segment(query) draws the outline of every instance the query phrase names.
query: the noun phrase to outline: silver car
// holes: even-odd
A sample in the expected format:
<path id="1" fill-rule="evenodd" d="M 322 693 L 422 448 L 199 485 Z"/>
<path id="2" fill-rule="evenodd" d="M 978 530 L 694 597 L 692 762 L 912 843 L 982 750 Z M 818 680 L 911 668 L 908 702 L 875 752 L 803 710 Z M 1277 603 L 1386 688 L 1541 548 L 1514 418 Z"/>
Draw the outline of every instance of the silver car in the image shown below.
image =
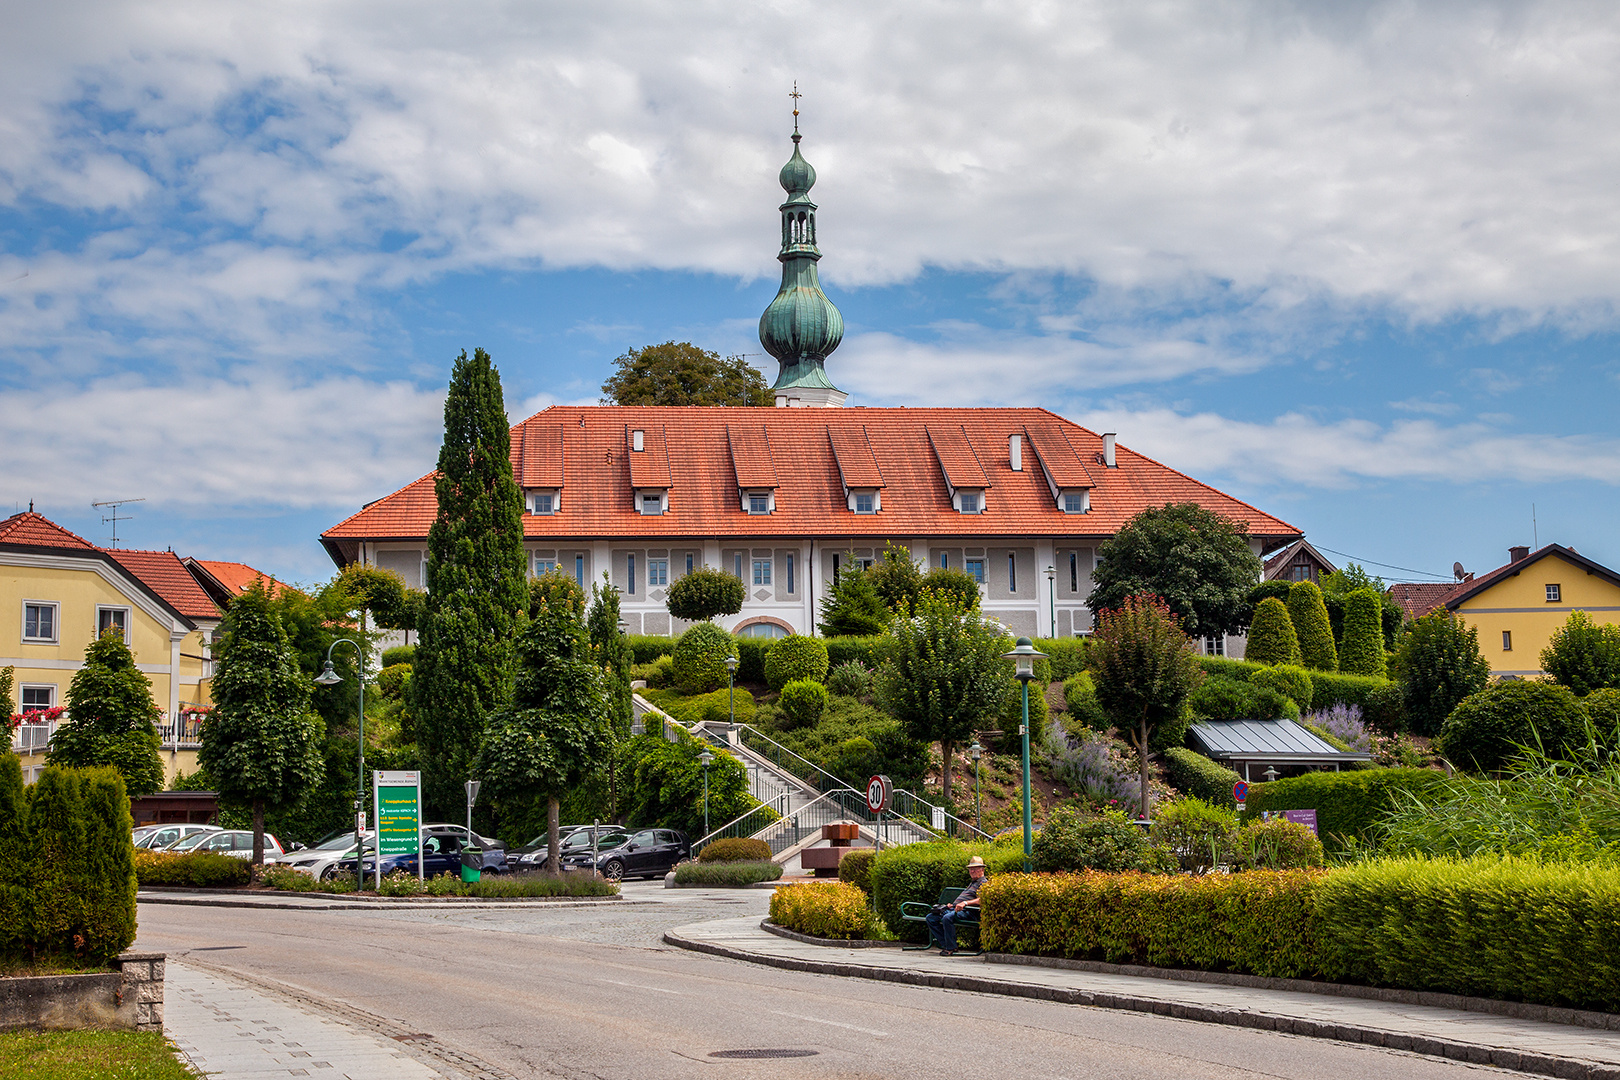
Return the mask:
<path id="1" fill-rule="evenodd" d="M 206 851 L 238 858 L 248 859 L 252 857 L 254 835 L 252 830 L 216 830 L 210 833 L 200 833 L 184 838 L 161 850 L 168 852 L 184 853 L 195 851 Z M 264 844 L 263 850 L 266 859 L 281 858 L 285 853 L 278 840 L 269 832 L 263 834 Z"/>
<path id="2" fill-rule="evenodd" d="M 153 826 L 144 826 L 136 831 L 134 842 L 136 848 L 155 850 L 165 848 L 180 840 L 198 833 L 222 831 L 219 826 L 202 824 L 165 824 Z"/>

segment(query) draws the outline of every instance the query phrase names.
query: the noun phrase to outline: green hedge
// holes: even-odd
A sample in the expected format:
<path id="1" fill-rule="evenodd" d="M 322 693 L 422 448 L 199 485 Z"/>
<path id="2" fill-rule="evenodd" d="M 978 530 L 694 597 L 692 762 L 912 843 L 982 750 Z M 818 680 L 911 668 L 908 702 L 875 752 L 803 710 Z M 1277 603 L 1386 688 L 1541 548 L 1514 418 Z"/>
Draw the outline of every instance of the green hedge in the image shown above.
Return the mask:
<path id="1" fill-rule="evenodd" d="M 1355 705 L 1365 710 L 1369 695 L 1378 688 L 1391 684 L 1388 679 L 1376 676 L 1356 675 L 1336 672 L 1312 671 L 1310 675 L 1313 691 L 1312 710 L 1323 710 L 1331 708 L 1337 704 Z"/>
<path id="2" fill-rule="evenodd" d="M 662 635 L 627 635 L 626 638 L 634 664 L 642 664 L 649 663 L 661 656 L 673 654 L 676 637 Z"/>
<path id="3" fill-rule="evenodd" d="M 829 656 L 825 643 L 819 639 L 795 634 L 773 642 L 767 652 L 765 662 L 765 676 L 768 686 L 773 690 L 781 691 L 788 683 L 806 680 L 824 684 L 829 668 Z"/>
<path id="4" fill-rule="evenodd" d="M 732 837 L 715 840 L 704 846 L 698 858 L 702 862 L 756 862 L 772 859 L 772 852 L 768 843 L 757 839 L 741 837 Z"/>
<path id="5" fill-rule="evenodd" d="M 1312 973 L 1317 957 L 1312 901 L 1324 878 L 1323 872 L 1292 870 L 1197 876 L 1084 871 L 1074 874 L 1007 875 L 993 878 L 982 888 L 982 939 L 986 950 L 1190 968 L 1240 971 L 1268 977 L 1301 977 Z"/>
<path id="6" fill-rule="evenodd" d="M 1166 750 L 1164 755 L 1170 784 L 1178 790 L 1212 804 L 1234 807 L 1233 786 L 1241 777 L 1234 771 L 1193 750 L 1181 747 L 1174 747 Z"/>
<path id="7" fill-rule="evenodd" d="M 1408 791 L 1422 795 L 1445 782 L 1445 775 L 1433 769 L 1374 769 L 1332 773 L 1318 772 L 1251 786 L 1246 804 L 1245 819 L 1257 818 L 1261 812 L 1291 809 L 1316 809 L 1319 834 L 1330 851 L 1345 847 L 1345 839 L 1366 840 L 1385 813 L 1393 806 L 1397 791 Z"/>
<path id="8" fill-rule="evenodd" d="M 1034 643 L 1036 649 L 1049 655 L 1049 659 L 1042 664 L 1050 671 L 1037 671 L 1037 676 L 1043 680 L 1063 682 L 1086 669 L 1091 641 L 1087 638 L 1070 637 L 1054 639 L 1037 639 Z"/>
<path id="9" fill-rule="evenodd" d="M 249 860 L 212 852 L 163 853 L 142 851 L 137 853 L 135 868 L 140 886 L 175 886 L 209 888 L 244 886 L 251 880 L 251 865 Z"/>
<path id="10" fill-rule="evenodd" d="M 766 683 L 765 670 L 765 660 L 772 640 L 763 638 L 735 636 L 734 640 L 739 663 L 735 676 L 736 682 L 760 685 Z"/>
<path id="11" fill-rule="evenodd" d="M 1253 673 L 1265 669 L 1267 665 L 1249 661 L 1213 656 L 1199 656 L 1195 659 L 1207 675 L 1221 675 L 1247 682 Z"/>
<path id="12" fill-rule="evenodd" d="M 727 721 L 731 718 L 732 697 L 733 691 L 727 687 L 706 694 L 685 696 L 674 690 L 643 690 L 642 696 L 676 720 L 688 725 L 702 721 Z M 756 711 L 756 704 L 751 692 L 737 687 L 734 692 L 735 719 L 739 723 L 753 723 Z"/>
<path id="13" fill-rule="evenodd" d="M 857 887 L 841 881 L 823 881 L 787 885 L 774 890 L 770 903 L 770 919 L 779 926 L 813 936 L 832 939 L 858 940 L 876 937 L 881 933 L 866 894 Z"/>
<path id="14" fill-rule="evenodd" d="M 870 871 L 872 902 L 879 917 L 892 933 L 908 941 L 925 941 L 928 933 L 922 924 L 903 920 L 900 916 L 901 904 L 911 901 L 935 903 L 942 887 L 963 887 L 968 883 L 967 862 L 974 854 L 984 858 L 990 875 L 1022 870 L 1022 846 L 1000 845 L 983 842 L 968 844 L 951 841 L 926 843 L 915 843 L 887 849 L 874 858 Z"/>
<path id="15" fill-rule="evenodd" d="M 848 883 L 853 884 L 869 895 L 871 891 L 870 875 L 872 863 L 876 853 L 873 849 L 863 848 L 851 851 L 840 859 L 838 871 L 839 880 Z"/>
<path id="16" fill-rule="evenodd" d="M 891 655 L 895 639 L 886 635 L 869 636 L 835 636 L 822 639 L 827 647 L 830 667 L 853 660 L 859 660 L 868 667 L 875 670 Z"/>
<path id="17" fill-rule="evenodd" d="M 744 887 L 761 882 L 778 880 L 782 874 L 782 867 L 770 860 L 724 862 L 684 862 L 675 868 L 675 883 L 680 884 L 693 884 L 720 887 Z"/>

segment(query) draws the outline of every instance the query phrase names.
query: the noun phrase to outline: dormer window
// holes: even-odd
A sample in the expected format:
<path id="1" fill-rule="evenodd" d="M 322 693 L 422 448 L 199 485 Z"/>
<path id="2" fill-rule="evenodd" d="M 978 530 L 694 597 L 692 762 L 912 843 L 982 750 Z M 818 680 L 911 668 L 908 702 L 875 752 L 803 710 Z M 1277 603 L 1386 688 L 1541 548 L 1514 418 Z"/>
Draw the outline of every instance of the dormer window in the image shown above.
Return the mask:
<path id="1" fill-rule="evenodd" d="M 850 511 L 857 514 L 876 514 L 882 510 L 881 493 L 878 489 L 867 489 L 857 488 L 848 491 L 848 497 L 847 506 Z"/>
<path id="2" fill-rule="evenodd" d="M 875 497 L 871 494 L 856 494 L 854 497 L 854 508 L 856 513 L 863 514 L 870 514 L 875 513 Z"/>
<path id="3" fill-rule="evenodd" d="M 531 495 L 530 508 L 532 513 L 536 515 L 550 515 L 556 513 L 558 504 L 557 494 L 553 492 L 536 492 Z"/>
<path id="4" fill-rule="evenodd" d="M 1068 491 L 1063 493 L 1060 503 L 1062 511 L 1069 514 L 1083 514 L 1089 512 L 1089 492 L 1083 491 Z"/>
<path id="5" fill-rule="evenodd" d="M 769 492 L 748 492 L 746 496 L 747 513 L 754 515 L 765 515 L 771 513 L 771 498 Z"/>
<path id="6" fill-rule="evenodd" d="M 659 516 L 667 510 L 667 493 L 662 491 L 642 491 L 638 497 L 638 507 L 641 514 L 647 516 Z"/>
<path id="7" fill-rule="evenodd" d="M 964 514 L 977 514 L 983 512 L 983 496 L 981 491 L 958 491 L 956 498 L 958 510 Z"/>

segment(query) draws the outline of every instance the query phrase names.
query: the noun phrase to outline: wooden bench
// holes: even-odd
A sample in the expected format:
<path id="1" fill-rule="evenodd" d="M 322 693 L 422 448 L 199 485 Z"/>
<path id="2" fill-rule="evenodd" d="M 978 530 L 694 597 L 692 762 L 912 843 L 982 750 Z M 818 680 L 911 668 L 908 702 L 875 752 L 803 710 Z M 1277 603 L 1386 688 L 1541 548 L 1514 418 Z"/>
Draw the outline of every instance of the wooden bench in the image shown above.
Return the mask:
<path id="1" fill-rule="evenodd" d="M 979 907 L 968 907 L 959 912 L 955 921 L 958 937 L 957 955 L 978 955 L 983 952 L 979 937 Z M 915 901 L 905 902 L 900 906 L 902 919 L 926 924 L 927 918 L 935 906 L 954 904 L 963 889 L 948 887 L 942 889 L 934 904 Z M 970 950 L 961 946 L 961 934 L 967 930 L 973 931 L 976 948 Z M 902 951 L 924 951 L 936 944 L 930 929 L 928 943 L 922 946 L 905 946 Z"/>

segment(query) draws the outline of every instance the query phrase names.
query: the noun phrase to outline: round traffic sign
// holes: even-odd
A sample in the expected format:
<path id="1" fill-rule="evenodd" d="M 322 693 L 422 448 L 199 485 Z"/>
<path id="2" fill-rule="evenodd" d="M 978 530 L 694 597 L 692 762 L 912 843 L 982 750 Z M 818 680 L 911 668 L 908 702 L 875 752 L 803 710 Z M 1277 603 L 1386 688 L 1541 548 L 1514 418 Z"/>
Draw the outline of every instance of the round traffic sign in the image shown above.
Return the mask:
<path id="1" fill-rule="evenodd" d="M 1239 780 L 1234 784 L 1233 793 L 1235 801 L 1240 803 L 1245 802 L 1249 787 L 1248 783 L 1243 780 Z"/>
<path id="2" fill-rule="evenodd" d="M 885 775 L 874 775 L 869 780 L 866 791 L 868 807 L 872 812 L 879 813 L 887 809 L 892 797 L 892 785 L 889 777 Z"/>

